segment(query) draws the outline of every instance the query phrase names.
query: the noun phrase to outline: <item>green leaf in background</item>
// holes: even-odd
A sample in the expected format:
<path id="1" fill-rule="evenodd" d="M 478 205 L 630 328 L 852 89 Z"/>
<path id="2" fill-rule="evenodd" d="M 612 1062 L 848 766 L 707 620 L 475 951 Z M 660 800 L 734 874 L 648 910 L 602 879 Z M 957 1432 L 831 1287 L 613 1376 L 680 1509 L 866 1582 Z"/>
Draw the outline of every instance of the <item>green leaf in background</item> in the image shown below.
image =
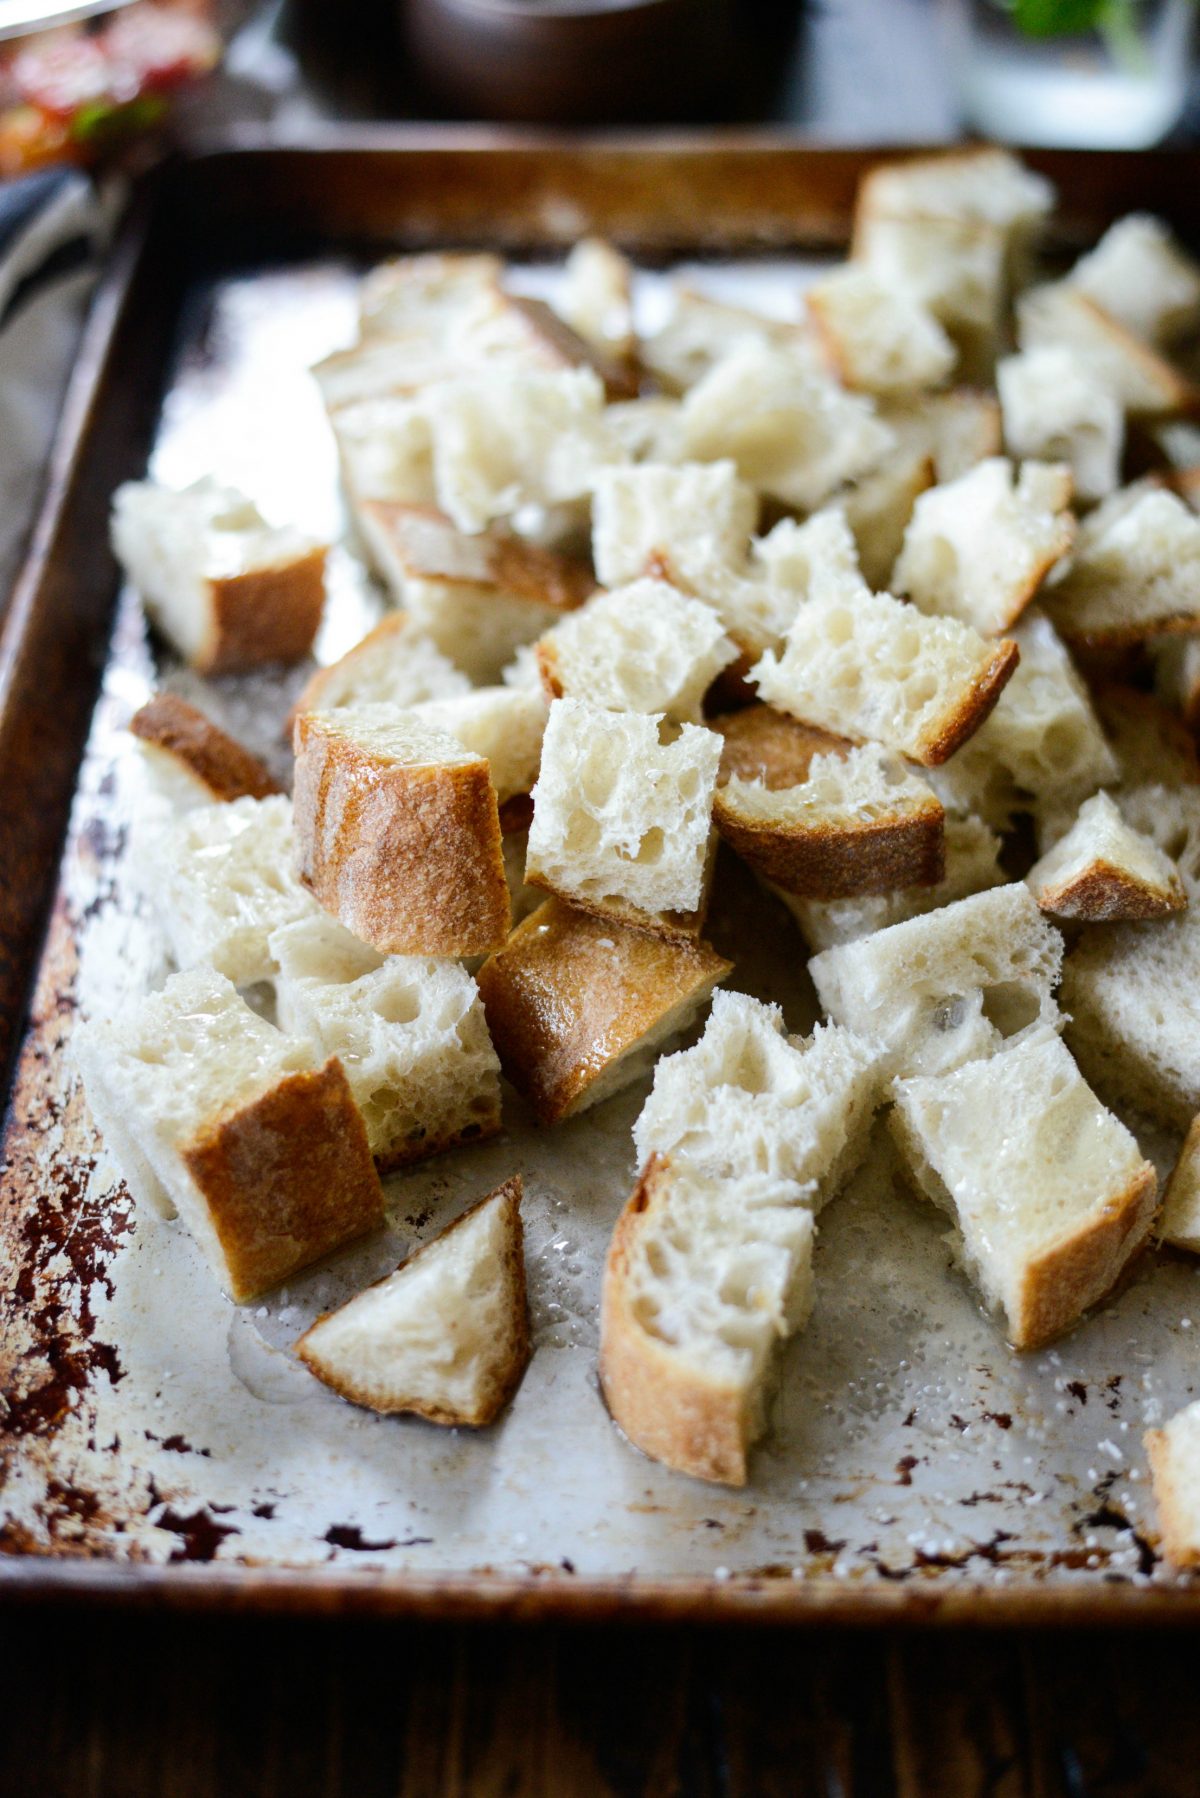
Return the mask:
<path id="1" fill-rule="evenodd" d="M 1012 17 L 1018 28 L 1029 35 L 1039 37 L 1080 34 L 1097 28 L 1111 10 L 1108 0 L 1013 0 Z"/>

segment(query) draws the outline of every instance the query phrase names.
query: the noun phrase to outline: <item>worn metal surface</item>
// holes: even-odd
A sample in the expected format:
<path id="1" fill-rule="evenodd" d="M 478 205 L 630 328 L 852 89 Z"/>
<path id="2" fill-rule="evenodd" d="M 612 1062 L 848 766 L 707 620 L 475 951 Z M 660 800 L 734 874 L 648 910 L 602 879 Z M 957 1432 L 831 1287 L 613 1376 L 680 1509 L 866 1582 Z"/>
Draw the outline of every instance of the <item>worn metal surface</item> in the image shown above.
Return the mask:
<path id="1" fill-rule="evenodd" d="M 195 696 L 195 678 L 154 664 L 136 603 L 125 596 L 79 790 L 59 893 L 14 1096 L 2 1189 L 4 1546 L 21 1556 L 234 1569 L 310 1569 L 315 1589 L 332 1574 L 403 1573 L 428 1594 L 512 1593 L 533 1582 L 595 1601 L 602 1588 L 715 1610 L 749 1592 L 843 1612 L 875 1599 L 890 1612 L 956 1592 L 982 1616 L 1045 1592 L 1146 1603 L 1145 1587 L 1186 1588 L 1157 1561 L 1141 1432 L 1196 1395 L 1200 1330 L 1200 1265 L 1179 1257 L 1146 1255 L 1105 1309 L 1049 1352 L 1015 1356 L 951 1264 L 939 1216 L 900 1187 L 881 1140 L 868 1167 L 820 1221 L 813 1322 L 785 1353 L 773 1425 L 743 1493 L 707 1488 L 652 1465 L 625 1444 L 606 1416 L 595 1378 L 599 1273 L 609 1232 L 635 1175 L 630 1132 L 644 1086 L 554 1131 L 534 1132 L 510 1093 L 502 1138 L 412 1169 L 388 1183 L 390 1230 L 242 1310 L 223 1299 L 182 1227 L 133 1213 L 118 1172 L 96 1139 L 70 1064 L 72 1023 L 163 977 L 165 949 L 131 878 L 129 839 L 148 802 L 123 724 L 159 678 Z M 475 1435 L 357 1411 L 311 1379 L 289 1349 L 316 1313 L 355 1291 L 515 1169 L 523 1171 L 536 1354 L 513 1405 L 494 1428 Z M 196 299 L 155 455 L 155 472 L 175 484 L 211 470 L 252 493 L 268 512 L 320 531 L 341 529 L 334 453 L 307 364 L 352 335 L 352 275 L 334 262 L 231 281 Z M 814 1017 L 801 944 L 782 914 L 725 867 L 715 900 L 712 936 L 739 964 L 732 984 L 782 1001 L 792 1029 Z M 285 771 L 280 725 L 301 674 L 282 681 L 259 677 L 205 684 L 201 699 L 215 715 Z M 348 551 L 337 552 L 322 659 L 341 652 L 376 615 L 381 601 Z M 771 306 L 801 277 L 798 265 L 701 270 L 708 286 Z M 652 311 L 662 296 L 649 276 L 641 300 Z"/>

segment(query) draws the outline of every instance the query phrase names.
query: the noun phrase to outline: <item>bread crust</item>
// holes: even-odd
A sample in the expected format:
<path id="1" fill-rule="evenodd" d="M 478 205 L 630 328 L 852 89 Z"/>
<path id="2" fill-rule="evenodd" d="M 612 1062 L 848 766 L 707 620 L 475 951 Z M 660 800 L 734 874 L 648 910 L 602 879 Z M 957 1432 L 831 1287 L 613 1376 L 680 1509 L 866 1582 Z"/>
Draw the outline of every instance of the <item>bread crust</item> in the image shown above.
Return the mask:
<path id="1" fill-rule="evenodd" d="M 506 1076 L 531 1106 L 541 1124 L 553 1124 L 582 1108 L 596 1082 L 607 1075 L 651 1033 L 669 1024 L 672 1013 L 680 1013 L 680 1023 L 734 966 L 705 944 L 674 942 L 598 919 L 551 897 L 514 930 L 506 945 L 485 963 L 476 976 L 490 1033 Z"/>
<path id="2" fill-rule="evenodd" d="M 1113 1287 L 1137 1251 L 1149 1238 L 1157 1211 L 1158 1183 L 1155 1168 L 1145 1161 L 1121 1192 L 1110 1199 L 1102 1212 L 1041 1252 L 1024 1270 L 1015 1316 L 1009 1319 L 1010 1339 L 1016 1349 L 1038 1349 L 1074 1325 L 1085 1312 L 1100 1302 Z"/>
<path id="3" fill-rule="evenodd" d="M 382 1188 L 370 1154 L 363 1118 L 355 1105 L 340 1061 L 333 1056 L 319 1069 L 291 1074 L 254 1100 L 228 1112 L 180 1148 L 181 1159 L 200 1192 L 224 1256 L 228 1289 L 237 1303 L 254 1298 L 350 1240 L 382 1226 L 384 1219 Z"/>
<path id="4" fill-rule="evenodd" d="M 207 789 L 214 801 L 231 801 L 240 797 L 264 798 L 283 791 L 262 762 L 234 738 L 228 735 L 198 709 L 173 693 L 158 693 L 134 715 L 128 728 L 137 739 L 170 756 Z"/>
<path id="5" fill-rule="evenodd" d="M 1187 909 L 1188 900 L 1181 884 L 1177 890 L 1149 886 L 1132 878 L 1125 870 L 1102 858 L 1097 858 L 1075 876 L 1039 890 L 1036 895 L 1040 909 L 1055 916 L 1088 922 L 1145 921 Z"/>
<path id="6" fill-rule="evenodd" d="M 1178 1488 L 1172 1464 L 1170 1437 L 1166 1429 L 1151 1429 L 1143 1434 L 1143 1443 L 1149 1461 L 1154 1496 L 1159 1514 L 1162 1553 L 1171 1565 L 1180 1569 L 1200 1567 L 1200 1540 L 1193 1534 L 1188 1518 L 1194 1506 Z"/>
<path id="7" fill-rule="evenodd" d="M 321 545 L 294 559 L 205 582 L 211 611 L 205 645 L 192 663 L 203 674 L 233 672 L 273 663 L 294 663 L 309 655 L 324 608 L 326 549 Z"/>
<path id="8" fill-rule="evenodd" d="M 991 652 L 985 665 L 974 677 L 957 713 L 924 733 L 916 744 L 913 759 L 925 766 L 938 766 L 948 760 L 960 746 L 976 733 L 995 707 L 1005 686 L 1015 670 L 1020 658 L 1019 645 L 1011 639 L 1001 639 L 990 646 Z"/>
<path id="9" fill-rule="evenodd" d="M 610 1414 L 630 1442 L 653 1460 L 699 1479 L 737 1487 L 746 1485 L 751 1419 L 742 1393 L 705 1378 L 682 1363 L 667 1343 L 649 1334 L 634 1313 L 629 1290 L 629 1262 L 642 1215 L 648 1208 L 660 1182 L 670 1177 L 667 1158 L 651 1156 L 617 1222 L 606 1259 L 601 1308 L 600 1381 Z"/>
<path id="10" fill-rule="evenodd" d="M 359 938 L 384 953 L 466 956 L 501 948 L 509 932 L 510 908 L 496 795 L 483 757 L 447 765 L 410 766 L 381 763 L 348 738 L 326 728 L 319 714 L 301 713 L 294 724 L 296 767 L 293 801 L 299 877 L 321 904 Z"/>
<path id="11" fill-rule="evenodd" d="M 455 567 L 454 550 L 465 536 L 447 515 L 433 507 L 378 500 L 363 501 L 362 510 L 387 539 L 393 556 L 405 575 L 425 583 L 473 587 L 483 596 L 491 590 L 563 613 L 574 610 L 596 591 L 597 583 L 587 565 L 494 527 L 465 539 L 472 561 Z M 413 523 L 444 527 L 446 554 L 421 562 L 405 544 L 405 527 Z"/>
<path id="12" fill-rule="evenodd" d="M 699 939 L 707 914 L 714 858 L 710 855 L 705 876 L 705 885 L 701 905 L 691 912 L 670 911 L 651 914 L 642 911 L 628 901 L 618 896 L 591 897 L 559 889 L 538 871 L 526 871 L 526 884 L 552 894 L 576 910 L 664 941 L 681 944 L 696 943 Z"/>
<path id="13" fill-rule="evenodd" d="M 513 1290 L 510 1354 L 505 1365 L 499 1370 L 480 1406 L 471 1412 L 417 1399 L 380 1405 L 365 1385 L 342 1379 L 321 1364 L 308 1342 L 311 1334 L 335 1312 L 324 1312 L 294 1345 L 294 1351 L 318 1380 L 351 1402 L 384 1414 L 415 1414 L 440 1425 L 479 1428 L 491 1423 L 512 1397 L 532 1355 L 530 1335 L 521 1208 L 524 1181 L 518 1173 L 473 1204 L 436 1237 L 403 1259 L 393 1273 L 414 1264 L 434 1243 L 441 1243 L 477 1212 L 500 1197 L 505 1216 L 507 1238 L 503 1262 Z M 382 1285 L 391 1275 L 371 1284 Z"/>
<path id="14" fill-rule="evenodd" d="M 618 358 L 608 354 L 583 337 L 543 300 L 523 295 L 504 294 L 504 303 L 510 312 L 521 317 L 534 340 L 558 367 L 590 367 L 603 382 L 606 399 L 611 402 L 635 399 L 640 391 L 636 373 Z"/>
<path id="15" fill-rule="evenodd" d="M 335 662 L 316 669 L 307 682 L 289 712 L 287 722 L 287 734 L 290 739 L 296 718 L 304 711 L 320 710 L 326 692 L 335 673 L 358 658 L 363 651 L 372 649 L 382 642 L 405 635 L 412 627 L 412 621 L 405 612 L 398 610 L 388 614 L 348 651 Z"/>

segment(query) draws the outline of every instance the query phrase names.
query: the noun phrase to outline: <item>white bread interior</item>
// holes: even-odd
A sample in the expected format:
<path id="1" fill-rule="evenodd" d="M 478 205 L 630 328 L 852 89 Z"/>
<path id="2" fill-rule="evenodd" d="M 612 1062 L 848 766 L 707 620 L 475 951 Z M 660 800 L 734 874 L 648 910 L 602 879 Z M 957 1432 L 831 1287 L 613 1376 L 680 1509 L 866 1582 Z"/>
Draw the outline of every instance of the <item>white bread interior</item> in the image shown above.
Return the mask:
<path id="1" fill-rule="evenodd" d="M 1150 838 L 1132 829 L 1109 794 L 1099 792 L 1083 804 L 1072 827 L 1031 869 L 1026 880 L 1041 909 L 1055 916 L 1081 920 L 1113 922 L 1160 917 L 1184 909 L 1188 899 L 1174 864 Z"/>
<path id="2" fill-rule="evenodd" d="M 1177 1568 L 1193 1568 L 1200 1564 L 1200 1401 L 1194 1402 L 1173 1416 L 1162 1429 L 1148 1431 L 1143 1439 L 1149 1458 L 1162 1533 L 1162 1549 L 1168 1561 Z"/>
<path id="3" fill-rule="evenodd" d="M 1162 1240 L 1176 1247 L 1200 1254 L 1200 1117 L 1191 1122 L 1166 1187 L 1159 1233 Z"/>
<path id="4" fill-rule="evenodd" d="M 466 750 L 486 758 L 492 783 L 501 805 L 517 795 L 529 793 L 536 782 L 548 712 L 547 704 L 539 690 L 502 685 L 479 687 L 464 693 L 428 700 L 411 708 L 416 717 L 450 733 Z"/>
<path id="5" fill-rule="evenodd" d="M 905 293 L 894 289 L 863 264 L 849 263 L 832 270 L 806 290 L 805 299 L 819 339 L 835 376 L 850 388 L 886 397 L 941 385 L 952 370 L 958 356 L 950 337 L 930 311 Z"/>
<path id="6" fill-rule="evenodd" d="M 592 550 L 597 578 L 607 587 L 616 587 L 640 577 L 658 557 L 702 597 L 710 585 L 742 569 L 758 513 L 758 501 L 753 489 L 739 478 L 733 461 L 721 459 L 705 463 L 687 462 L 677 465 L 654 462 L 600 470 L 594 486 Z"/>
<path id="7" fill-rule="evenodd" d="M 593 236 L 578 240 L 564 262 L 563 281 L 557 299 L 557 309 L 569 325 L 597 350 L 623 358 L 630 357 L 635 347 L 632 301 L 632 270 L 629 261 L 606 240 Z"/>
<path id="8" fill-rule="evenodd" d="M 1098 378 L 1092 365 L 1068 345 L 1050 343 L 1001 359 L 995 376 L 1002 409 L 1006 448 L 1012 456 L 1061 463 L 1070 468 L 1076 496 L 1085 503 L 1101 500 L 1118 488 L 1125 440 L 1124 413 L 1119 397 Z"/>
<path id="9" fill-rule="evenodd" d="M 720 671 L 738 658 L 738 650 L 724 632 L 717 614 L 701 601 L 688 597 L 664 580 L 644 578 L 599 594 L 562 620 L 540 640 L 536 650 L 550 697 L 575 696 L 609 710 L 661 714 L 675 722 L 700 723 L 703 697 Z"/>
<path id="10" fill-rule="evenodd" d="M 1182 249 L 1163 220 L 1146 213 L 1131 213 L 1113 223 L 1095 247 L 1078 260 L 1066 279 L 1127 328 L 1154 345 L 1168 345 L 1200 325 L 1200 266 Z"/>
<path id="11" fill-rule="evenodd" d="M 1134 642 L 1161 631 L 1200 631 L 1200 518 L 1174 493 L 1152 489 L 1138 492 L 1131 502 L 1118 505 L 1094 515 L 1067 570 L 1046 590 L 1046 604 L 1058 629 L 1068 640 L 1117 645 Z"/>

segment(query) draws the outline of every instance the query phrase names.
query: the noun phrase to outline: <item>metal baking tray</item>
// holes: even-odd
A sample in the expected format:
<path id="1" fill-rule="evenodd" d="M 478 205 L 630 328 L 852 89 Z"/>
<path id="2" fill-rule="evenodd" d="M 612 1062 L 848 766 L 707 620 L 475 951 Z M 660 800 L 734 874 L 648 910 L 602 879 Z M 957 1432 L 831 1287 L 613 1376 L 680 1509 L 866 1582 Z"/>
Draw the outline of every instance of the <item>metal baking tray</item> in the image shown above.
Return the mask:
<path id="1" fill-rule="evenodd" d="M 627 1446 L 606 1415 L 596 1381 L 597 1297 L 604 1246 L 635 1175 L 630 1130 L 643 1087 L 553 1131 L 535 1131 L 510 1093 L 502 1138 L 413 1168 L 388 1183 L 390 1228 L 251 1307 L 229 1306 L 180 1229 L 137 1215 L 90 1122 L 68 1055 L 75 1017 L 162 976 L 165 949 L 130 881 L 127 849 L 141 794 L 124 724 L 157 680 L 194 694 L 200 682 L 156 658 L 106 547 L 107 504 L 114 485 L 148 465 L 172 483 L 215 469 L 280 517 L 336 532 L 342 524 L 332 446 L 307 365 L 351 336 L 355 269 L 381 252 L 441 244 L 502 249 L 530 290 L 552 291 L 554 258 L 584 230 L 606 231 L 640 260 L 640 304 L 655 307 L 668 269 L 770 309 L 845 242 L 856 179 L 875 156 L 744 138 L 601 140 L 393 132 L 336 136 L 315 149 L 227 145 L 167 168 L 141 196 L 100 286 L 65 409 L 44 511 L 4 629 L 0 682 L 0 1068 L 12 1082 L 0 1193 L 1 1593 L 31 1597 L 65 1593 L 182 1604 L 496 1614 L 653 1615 L 839 1620 L 1121 1620 L 1200 1616 L 1200 1587 L 1158 1561 L 1141 1434 L 1200 1390 L 1200 1266 L 1181 1257 L 1147 1254 L 1102 1311 L 1048 1351 L 1016 1356 L 951 1264 L 940 1217 L 899 1185 L 882 1137 L 868 1167 L 820 1221 L 814 1320 L 785 1353 L 773 1424 L 743 1492 L 707 1487 L 657 1467 Z M 288 1352 L 312 1314 L 364 1284 L 518 1167 L 524 1173 L 536 1353 L 516 1400 L 497 1425 L 476 1435 L 361 1412 L 315 1383 Z M 1149 205 L 1197 239 L 1200 158 L 1185 154 L 1034 157 L 1060 186 L 1065 249 L 1086 241 L 1122 210 Z M 738 956 L 734 985 L 782 1001 L 792 1029 L 815 1016 L 800 943 L 783 916 L 729 866 L 718 884 L 711 935 Z M 275 762 L 294 679 L 262 675 L 205 684 L 202 702 Z M 321 656 L 338 654 L 374 619 L 382 601 L 348 549 L 337 550 Z"/>

